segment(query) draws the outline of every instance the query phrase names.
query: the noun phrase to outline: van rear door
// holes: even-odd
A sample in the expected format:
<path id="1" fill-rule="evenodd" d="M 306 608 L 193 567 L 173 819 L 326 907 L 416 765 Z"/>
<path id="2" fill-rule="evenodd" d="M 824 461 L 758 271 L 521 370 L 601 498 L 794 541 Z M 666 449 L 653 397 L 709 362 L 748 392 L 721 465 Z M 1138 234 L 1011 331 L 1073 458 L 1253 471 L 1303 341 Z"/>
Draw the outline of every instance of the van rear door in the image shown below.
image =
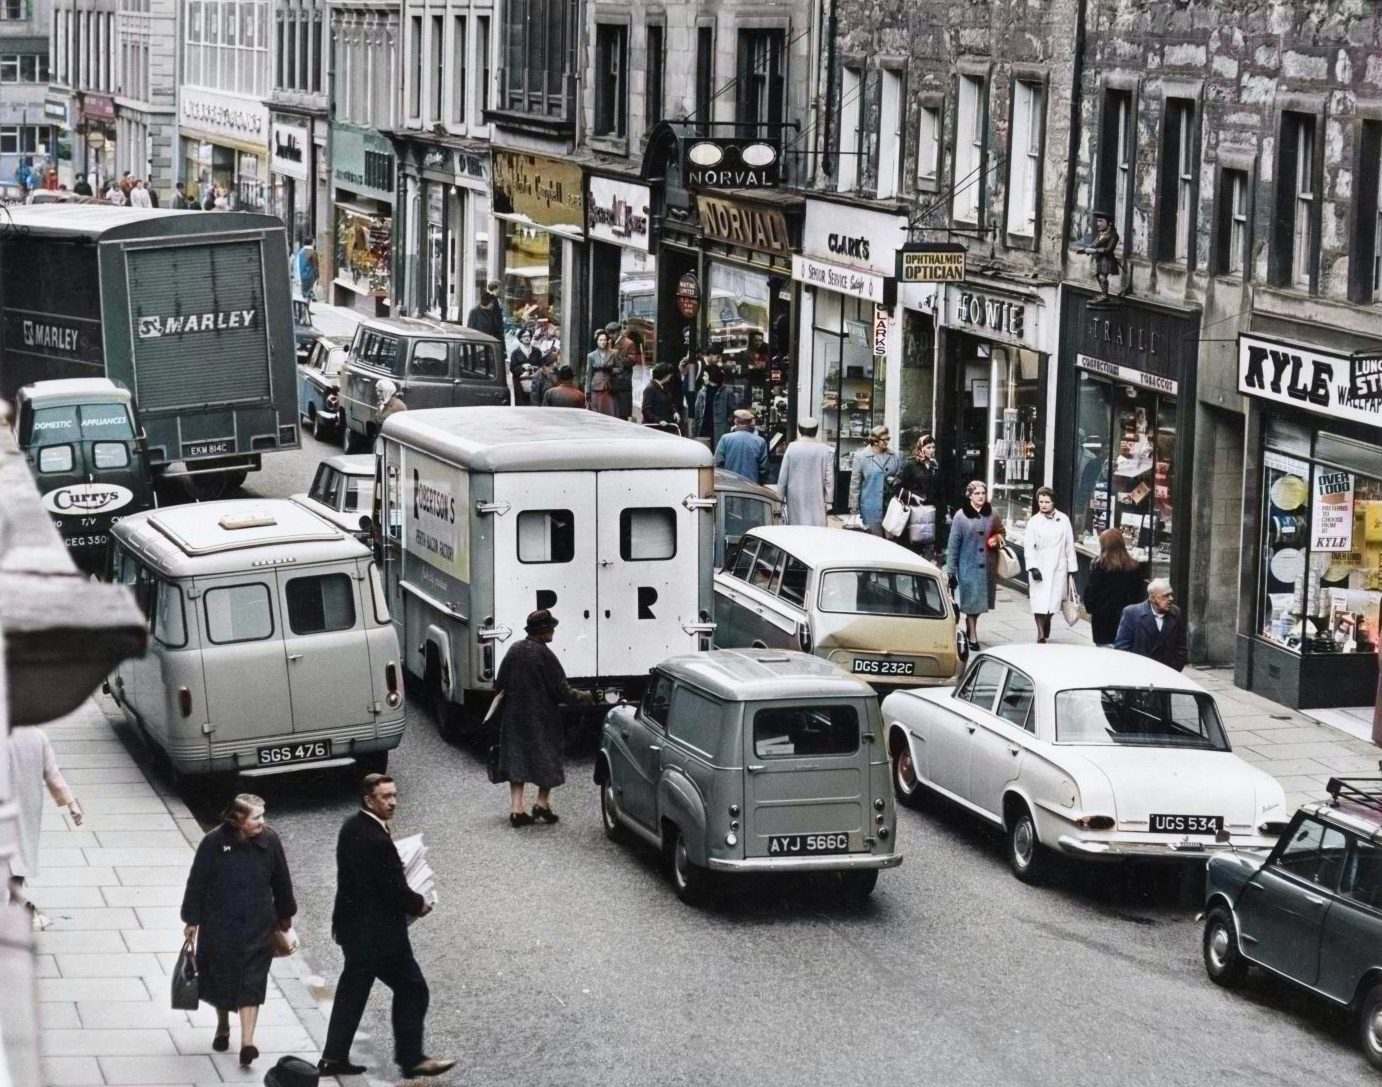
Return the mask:
<path id="1" fill-rule="evenodd" d="M 481 342 L 457 341 L 453 346 L 456 359 L 456 375 L 453 383 L 452 402 L 455 406 L 509 405 L 513 403 L 513 396 L 508 386 L 506 368 L 501 365 L 497 345 L 491 341 Z"/>
<path id="2" fill-rule="evenodd" d="M 846 699 L 819 699 L 745 704 L 744 736 L 746 777 L 745 792 L 749 818 L 745 840 L 747 857 L 817 856 L 867 851 L 870 742 L 866 738 L 870 725 L 866 705 Z"/>
<path id="3" fill-rule="evenodd" d="M 495 473 L 493 502 L 510 508 L 493 516 L 494 550 L 494 626 L 511 630 L 511 636 L 496 643 L 496 669 L 507 649 L 523 638 L 527 615 L 533 610 L 550 609 L 560 624 L 552 646 L 569 679 L 594 678 L 597 672 L 596 509 L 596 472 Z"/>
<path id="4" fill-rule="evenodd" d="M 700 550 L 700 518 L 706 514 L 684 500 L 698 496 L 697 468 L 632 471 L 605 471 L 598 473 L 599 524 L 598 528 L 599 674 L 606 677 L 644 675 L 666 657 L 698 650 L 698 635 L 683 628 L 699 622 Z"/>
<path id="5" fill-rule="evenodd" d="M 257 742 L 268 743 L 293 732 L 293 716 L 281 612 L 278 606 L 277 582 L 271 570 L 252 573 L 234 573 L 213 579 L 198 579 L 196 603 L 205 632 L 202 642 L 203 673 L 213 750 L 235 744 L 242 766 L 257 766 Z"/>
<path id="6" fill-rule="evenodd" d="M 373 723 L 371 668 L 365 622 L 356 567 L 351 563 L 335 567 L 305 571 L 278 570 L 278 580 L 285 626 L 284 633 L 294 732 L 317 732 Z"/>

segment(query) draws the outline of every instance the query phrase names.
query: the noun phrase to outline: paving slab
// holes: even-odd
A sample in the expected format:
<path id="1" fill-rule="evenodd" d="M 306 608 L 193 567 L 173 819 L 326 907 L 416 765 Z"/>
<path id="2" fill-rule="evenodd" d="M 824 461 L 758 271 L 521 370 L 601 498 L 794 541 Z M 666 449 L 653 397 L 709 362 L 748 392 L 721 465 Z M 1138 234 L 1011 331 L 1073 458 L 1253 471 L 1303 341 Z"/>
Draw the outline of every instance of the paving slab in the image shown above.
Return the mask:
<path id="1" fill-rule="evenodd" d="M 104 895 L 104 904 L 112 906 L 147 907 L 180 907 L 184 892 L 184 886 L 169 883 L 146 886 L 125 886 L 107 887 L 100 889 Z"/>
<path id="2" fill-rule="evenodd" d="M 98 796 L 87 793 L 82 798 L 83 808 L 89 816 L 101 816 L 121 814 L 148 814 L 167 815 L 168 807 L 164 800 L 153 793 L 152 789 L 147 788 L 141 792 L 130 795 Z"/>
<path id="3" fill-rule="evenodd" d="M 87 805 L 87 800 L 94 798 L 134 798 L 147 799 L 151 797 L 157 801 L 157 795 L 153 793 L 146 781 L 128 781 L 130 782 L 96 783 L 86 785 L 78 792 L 84 809 Z"/>
<path id="4" fill-rule="evenodd" d="M 126 948 L 132 952 L 168 953 L 175 958 L 183 943 L 181 927 L 176 929 L 156 930 L 126 930 L 122 934 Z"/>
<path id="5" fill-rule="evenodd" d="M 38 1001 L 43 1002 L 53 1001 L 72 1002 L 102 1000 L 115 1002 L 132 1001 L 149 1002 L 151 998 L 149 990 L 141 978 L 58 978 L 37 980 Z"/>
<path id="6" fill-rule="evenodd" d="M 83 866 L 53 867 L 49 864 L 47 855 L 40 853 L 40 873 L 28 882 L 28 886 L 36 891 L 52 887 L 87 886 L 100 886 L 118 882 L 114 868 L 107 866 Z"/>
<path id="7" fill-rule="evenodd" d="M 42 1059 L 41 1064 L 46 1087 L 94 1087 L 105 1083 L 96 1057 L 49 1056 Z"/>
<path id="8" fill-rule="evenodd" d="M 172 1055 L 178 1053 L 169 1031 L 165 1029 L 135 1028 L 118 1029 L 59 1029 L 43 1031 L 40 1040 L 43 1053 L 68 1056 Z"/>
<path id="9" fill-rule="evenodd" d="M 320 1058 L 320 1051 L 314 1048 L 286 1050 L 282 1052 L 267 1052 L 262 1045 L 257 1045 L 262 1054 L 252 1067 L 248 1069 L 240 1068 L 238 1061 L 238 1053 L 211 1053 L 212 1063 L 225 1082 L 258 1085 L 262 1083 L 265 1072 L 272 1067 L 284 1056 L 291 1055 L 315 1064 Z M 334 1079 L 322 1079 L 323 1084 L 336 1083 Z"/>
<path id="10" fill-rule="evenodd" d="M 84 826 L 99 834 L 104 834 L 114 831 L 151 831 L 180 832 L 176 820 L 165 810 L 158 812 L 136 813 L 94 813 L 87 811 Z"/>
<path id="11" fill-rule="evenodd" d="M 34 940 L 35 950 L 41 954 L 110 952 L 121 953 L 127 949 L 119 930 L 57 931 L 50 929 L 35 934 Z"/>
<path id="12" fill-rule="evenodd" d="M 80 798 L 85 795 L 85 786 L 106 787 L 120 784 L 143 785 L 142 771 L 136 766 L 119 766 L 117 767 L 63 768 L 64 776 L 72 787 L 72 791 Z"/>
<path id="13" fill-rule="evenodd" d="M 58 977 L 62 976 L 57 964 L 56 957 L 51 954 L 36 954 L 33 958 L 33 967 L 34 977 L 39 978 Z"/>
<path id="14" fill-rule="evenodd" d="M 133 909 L 140 922 L 139 927 L 148 930 L 168 929 L 180 932 L 184 928 L 179 908 L 160 906 L 140 906 Z"/>
<path id="15" fill-rule="evenodd" d="M 90 830 L 74 830 L 52 826 L 45 826 L 39 836 L 40 849 L 78 849 L 100 845 L 95 833 Z"/>
<path id="16" fill-rule="evenodd" d="M 190 857 L 187 862 L 174 865 L 163 865 L 140 867 L 125 865 L 118 866 L 114 869 L 117 880 L 112 881 L 124 886 L 185 886 L 190 866 Z"/>
<path id="17" fill-rule="evenodd" d="M 88 863 L 110 865 L 118 867 L 165 867 L 184 865 L 184 872 L 190 866 L 194 852 L 184 841 L 182 845 L 157 848 L 132 848 L 128 849 L 98 848 L 84 850 Z"/>
<path id="18" fill-rule="evenodd" d="M 109 904 L 103 896 L 103 889 L 99 886 L 80 885 L 76 886 L 48 886 L 33 884 L 26 887 L 26 895 L 44 911 L 68 908 L 94 908 Z"/>
<path id="19" fill-rule="evenodd" d="M 49 1002 L 40 1006 L 40 1029 L 79 1029 L 84 1025 L 80 1019 L 77 1004 L 72 1002 Z M 115 1004 L 111 1007 L 128 1007 L 123 1004 Z"/>
<path id="20" fill-rule="evenodd" d="M 170 828 L 159 830 L 107 830 L 99 825 L 92 830 L 97 841 L 91 844 L 106 848 L 174 849 L 181 850 L 188 848 L 188 843 L 186 838 L 174 823 Z"/>
<path id="21" fill-rule="evenodd" d="M 294 1052 L 312 1049 L 313 1042 L 302 1027 L 295 1023 L 291 1025 L 256 1025 L 255 1044 L 262 1052 Z M 204 1027 L 171 1028 L 168 1032 L 179 1053 L 187 1055 L 202 1054 L 212 1056 L 211 1044 L 214 1031 Z M 231 1040 L 237 1054 L 241 1043 L 238 1024 L 232 1015 Z"/>
<path id="22" fill-rule="evenodd" d="M 41 872 L 52 869 L 88 866 L 88 861 L 85 853 L 82 848 L 51 848 L 41 852 L 39 866 Z"/>
<path id="23" fill-rule="evenodd" d="M 97 953 L 60 954 L 56 956 L 57 965 L 63 977 L 84 977 L 88 978 L 161 976 L 164 972 L 153 952 L 118 952 Z"/>
<path id="24" fill-rule="evenodd" d="M 210 1060 L 203 1056 L 109 1056 L 99 1060 L 105 1083 L 114 1087 L 164 1087 L 164 1085 L 218 1086 L 223 1082 Z"/>
<path id="25" fill-rule="evenodd" d="M 48 931 L 55 932 L 134 928 L 141 927 L 133 909 L 126 907 L 107 907 L 89 909 L 77 908 L 54 911 L 49 914 L 53 924 Z"/>
<path id="26" fill-rule="evenodd" d="M 123 769 L 130 768 L 139 769 L 121 744 L 113 748 L 101 751 L 75 752 L 64 757 L 60 762 L 65 777 L 71 780 L 71 771 L 95 769 Z M 139 780 L 146 780 L 141 773 Z"/>
<path id="27" fill-rule="evenodd" d="M 83 1001 L 71 1005 L 81 1027 L 99 1029 L 155 1028 L 163 1029 L 185 1028 L 189 1026 L 190 1013 L 170 1008 L 166 1003 L 108 1003 L 101 1001 Z M 214 1022 L 214 1009 L 208 1009 Z"/>

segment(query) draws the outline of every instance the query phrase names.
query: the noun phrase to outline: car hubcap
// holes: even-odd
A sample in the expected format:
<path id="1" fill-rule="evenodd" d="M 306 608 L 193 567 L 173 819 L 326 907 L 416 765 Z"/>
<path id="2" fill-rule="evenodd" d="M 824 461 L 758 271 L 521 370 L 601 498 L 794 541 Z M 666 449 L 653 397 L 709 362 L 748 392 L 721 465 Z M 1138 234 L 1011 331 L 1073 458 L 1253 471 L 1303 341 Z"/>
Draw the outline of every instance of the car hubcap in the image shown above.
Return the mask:
<path id="1" fill-rule="evenodd" d="M 1382 1007 L 1378 1007 L 1372 1014 L 1369 1025 L 1368 1038 L 1368 1044 L 1374 1052 L 1382 1052 Z"/>
<path id="2" fill-rule="evenodd" d="M 1222 925 L 1218 925 L 1213 930 L 1210 937 L 1209 946 L 1211 962 L 1216 970 L 1223 970 L 1226 961 L 1229 945 L 1229 939 L 1227 931 Z"/>
<path id="3" fill-rule="evenodd" d="M 1015 829 L 1013 839 L 1013 847 L 1016 858 L 1021 866 L 1025 867 L 1030 863 L 1034 839 L 1034 834 L 1030 821 L 1025 817 L 1020 820 Z"/>
<path id="4" fill-rule="evenodd" d="M 678 886 L 685 887 L 687 883 L 687 870 L 689 863 L 684 841 L 678 838 L 674 853 L 674 867 Z"/>
<path id="5" fill-rule="evenodd" d="M 916 781 L 914 765 L 910 754 L 905 751 L 898 755 L 896 774 L 899 785 L 905 793 L 911 793 L 916 785 Z"/>
<path id="6" fill-rule="evenodd" d="M 602 810 L 607 828 L 612 828 L 616 825 L 615 804 L 612 786 L 607 783 L 602 789 Z"/>

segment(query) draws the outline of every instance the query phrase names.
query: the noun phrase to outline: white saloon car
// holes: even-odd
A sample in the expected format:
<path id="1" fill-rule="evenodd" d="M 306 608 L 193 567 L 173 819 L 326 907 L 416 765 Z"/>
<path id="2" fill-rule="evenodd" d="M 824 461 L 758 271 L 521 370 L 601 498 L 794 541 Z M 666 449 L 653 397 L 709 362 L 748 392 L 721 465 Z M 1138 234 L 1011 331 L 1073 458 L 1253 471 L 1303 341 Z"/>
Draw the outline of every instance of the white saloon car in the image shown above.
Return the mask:
<path id="1" fill-rule="evenodd" d="M 897 691 L 882 702 L 896 793 L 902 804 L 917 805 L 924 789 L 939 793 L 1005 829 L 1010 863 L 1019 880 L 1038 881 L 1050 850 L 1091 859 L 1138 858 L 1199 859 L 1228 847 L 1269 850 L 1289 818 L 1280 784 L 1232 753 L 1212 696 L 1191 680 L 1147 658 L 1115 650 L 1072 646 L 1012 645 L 977 653 L 955 688 Z"/>
<path id="2" fill-rule="evenodd" d="M 361 516 L 372 514 L 376 457 L 372 454 L 331 455 L 321 461 L 308 493 L 291 495 L 291 500 L 365 543 L 370 543 L 369 533 L 360 526 Z"/>

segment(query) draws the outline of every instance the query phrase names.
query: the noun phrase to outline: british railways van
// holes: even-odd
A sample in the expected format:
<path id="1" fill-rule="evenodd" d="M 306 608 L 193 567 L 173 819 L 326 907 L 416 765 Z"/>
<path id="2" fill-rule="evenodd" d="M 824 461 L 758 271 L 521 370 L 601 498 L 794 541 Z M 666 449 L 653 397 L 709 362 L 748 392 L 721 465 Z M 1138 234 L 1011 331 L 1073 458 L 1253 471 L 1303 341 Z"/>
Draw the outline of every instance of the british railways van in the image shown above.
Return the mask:
<path id="1" fill-rule="evenodd" d="M 124 518 L 112 528 L 112 577 L 130 586 L 149 620 L 152 637 L 147 656 L 123 662 L 106 684 L 128 718 L 180 774 L 226 772 L 255 777 L 303 768 L 355 765 L 363 772 L 384 771 L 389 751 L 400 743 L 405 723 L 399 651 L 378 572 L 365 545 L 291 501 L 250 499 L 177 506 Z"/>
<path id="2" fill-rule="evenodd" d="M 489 706 L 496 673 L 506 651 L 523 638 L 527 614 L 549 608 L 561 623 L 552 646 L 573 685 L 593 691 L 607 702 L 640 691 L 652 666 L 670 656 L 708 648 L 711 632 L 714 477 L 711 453 L 702 444 L 581 409 L 473 407 L 402 412 L 388 418 L 382 430 L 382 550 L 386 584 L 407 670 L 424 682 L 443 728 L 475 717 Z"/>

